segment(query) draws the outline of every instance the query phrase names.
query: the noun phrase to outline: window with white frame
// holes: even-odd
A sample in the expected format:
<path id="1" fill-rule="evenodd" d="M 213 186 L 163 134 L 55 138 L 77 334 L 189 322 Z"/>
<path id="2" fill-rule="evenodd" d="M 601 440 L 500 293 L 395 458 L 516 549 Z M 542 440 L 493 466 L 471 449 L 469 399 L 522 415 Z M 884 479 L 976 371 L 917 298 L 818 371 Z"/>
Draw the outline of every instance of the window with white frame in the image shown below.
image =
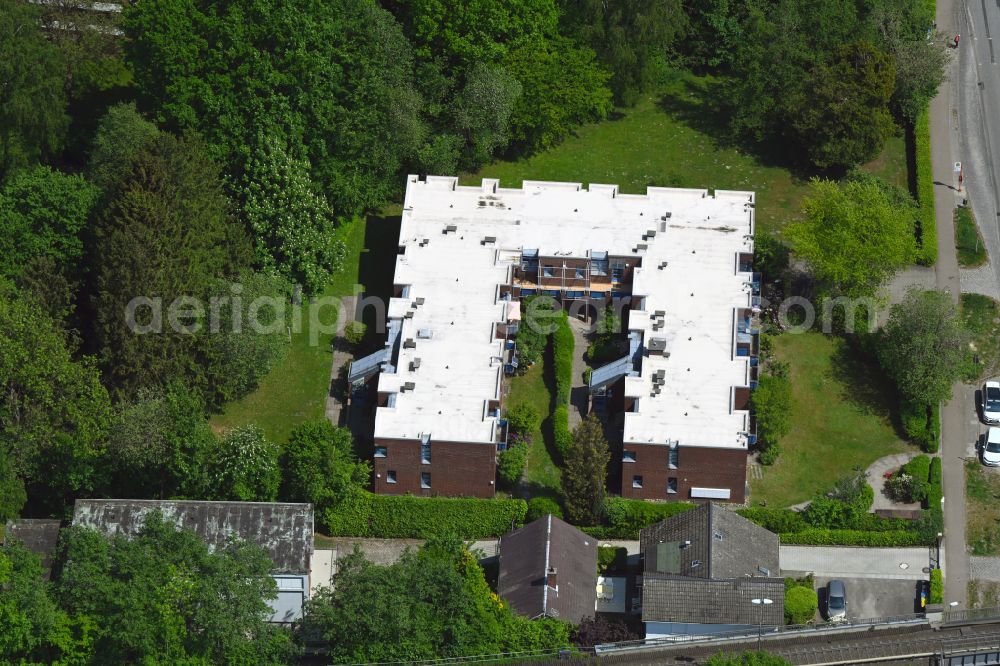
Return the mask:
<path id="1" fill-rule="evenodd" d="M 431 445 L 428 441 L 427 443 L 421 443 L 421 460 L 422 464 L 431 464 Z"/>
<path id="2" fill-rule="evenodd" d="M 421 489 L 427 489 L 431 488 L 431 474 L 427 472 L 423 472 L 425 473 L 421 473 Z"/>
<path id="3" fill-rule="evenodd" d="M 669 448 L 668 457 L 668 469 L 678 469 L 679 465 L 679 447 L 675 444 Z"/>
<path id="4" fill-rule="evenodd" d="M 390 484 L 393 484 L 397 483 L 396 473 L 395 469 L 387 471 L 386 482 Z"/>
<path id="5" fill-rule="evenodd" d="M 375 446 L 374 453 L 374 457 L 379 458 L 383 458 L 387 457 L 387 446 Z"/>
<path id="6" fill-rule="evenodd" d="M 643 486 L 643 477 L 640 475 L 633 475 L 632 488 L 641 489 Z"/>

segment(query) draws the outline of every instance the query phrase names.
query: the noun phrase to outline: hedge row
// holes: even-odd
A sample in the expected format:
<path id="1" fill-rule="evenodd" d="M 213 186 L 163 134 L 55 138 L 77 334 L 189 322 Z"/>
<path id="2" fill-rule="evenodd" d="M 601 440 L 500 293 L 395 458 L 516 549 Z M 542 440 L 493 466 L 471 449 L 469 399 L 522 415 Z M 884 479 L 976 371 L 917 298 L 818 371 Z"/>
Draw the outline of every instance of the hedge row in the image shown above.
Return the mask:
<path id="1" fill-rule="evenodd" d="M 737 513 L 770 531 L 781 534 L 802 532 L 815 529 L 828 529 L 826 526 L 810 524 L 807 513 L 789 509 L 775 509 L 759 507 L 751 507 L 738 510 Z M 835 525 L 829 529 L 857 531 L 886 532 L 904 531 L 912 528 L 912 521 L 898 519 L 884 518 L 871 513 L 862 513 L 845 514 L 846 521 L 840 525 Z"/>
<path id="2" fill-rule="evenodd" d="M 562 311 L 558 320 L 557 325 L 551 336 L 554 363 L 555 395 L 557 405 L 563 405 L 569 403 L 573 379 L 573 370 L 574 336 L 569 324 L 566 312 Z"/>
<path id="3" fill-rule="evenodd" d="M 916 194 L 919 206 L 919 238 L 918 263 L 925 265 L 933 265 L 937 259 L 937 238 L 931 153 L 930 148 L 930 124 L 928 111 L 926 107 L 916 118 L 913 129 L 914 139 L 916 183 Z"/>
<path id="4" fill-rule="evenodd" d="M 792 533 L 783 533 L 779 535 L 782 544 L 801 545 L 827 545 L 877 547 L 904 547 L 926 545 L 926 539 L 921 532 L 913 530 L 903 530 L 872 532 L 860 530 L 809 528 L 803 531 Z"/>
<path id="5" fill-rule="evenodd" d="M 936 604 L 944 603 L 944 589 L 943 574 L 941 569 L 932 569 L 930 573 L 930 596 L 929 603 Z"/>
<path id="6" fill-rule="evenodd" d="M 427 538 L 434 535 L 450 534 L 465 539 L 474 539 L 498 537 L 523 524 L 527 513 L 527 503 L 520 499 L 432 498 L 409 496 L 389 496 L 363 492 L 340 504 L 337 508 L 326 511 L 323 516 L 329 535 L 383 538 Z"/>
<path id="7" fill-rule="evenodd" d="M 553 438 L 555 447 L 560 458 L 560 462 L 564 462 L 568 457 L 573 444 L 573 437 L 569 427 L 568 407 L 563 404 L 559 404 L 553 411 L 551 419 L 553 431 Z"/>
<path id="8" fill-rule="evenodd" d="M 606 526 L 583 528 L 585 532 L 600 539 L 638 539 L 640 530 L 645 527 L 693 508 L 694 504 L 686 502 L 676 502 L 658 503 L 641 500 L 633 500 L 617 497 L 609 497 L 605 502 Z"/>
<path id="9" fill-rule="evenodd" d="M 939 405 L 935 403 L 931 405 L 902 401 L 900 408 L 900 416 L 904 430 L 908 438 L 918 444 L 928 453 L 936 453 L 939 447 L 940 415 Z"/>

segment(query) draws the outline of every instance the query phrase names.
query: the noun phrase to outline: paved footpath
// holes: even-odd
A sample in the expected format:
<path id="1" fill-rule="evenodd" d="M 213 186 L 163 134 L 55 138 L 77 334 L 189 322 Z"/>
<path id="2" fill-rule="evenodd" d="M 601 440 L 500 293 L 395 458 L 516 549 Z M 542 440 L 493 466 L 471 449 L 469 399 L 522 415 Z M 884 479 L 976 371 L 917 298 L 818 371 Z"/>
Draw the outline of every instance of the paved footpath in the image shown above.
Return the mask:
<path id="1" fill-rule="evenodd" d="M 944 553 L 942 567 L 945 573 L 946 601 L 956 603 L 958 608 L 967 608 L 967 589 L 969 577 L 969 561 L 966 548 L 965 523 L 965 490 L 964 463 L 968 448 L 969 416 L 972 398 L 966 386 L 957 383 L 953 388 L 953 398 L 942 407 L 942 445 L 941 450 L 944 498 Z M 938 241 L 938 261 L 936 265 L 936 287 L 958 300 L 960 287 L 959 271 L 954 243 L 954 227 L 953 218 L 957 195 L 950 186 L 955 178 L 953 167 L 956 157 L 955 148 L 961 144 L 957 126 L 953 123 L 952 110 L 958 106 L 952 81 L 957 80 L 958 66 L 956 58 L 945 82 L 930 105 L 932 171 L 935 183 L 935 207 Z M 956 34 L 958 8 L 954 0 L 937 0 L 937 28 L 946 34 Z"/>
<path id="2" fill-rule="evenodd" d="M 783 574 L 787 572 L 810 572 L 820 577 L 831 578 L 865 578 L 899 580 L 923 580 L 928 576 L 923 570 L 931 565 L 929 548 L 874 548 L 780 545 L 780 566 Z"/>
<path id="3" fill-rule="evenodd" d="M 1000 557 L 982 557 L 974 556 L 969 558 L 969 574 L 972 579 L 1000 582 Z"/>

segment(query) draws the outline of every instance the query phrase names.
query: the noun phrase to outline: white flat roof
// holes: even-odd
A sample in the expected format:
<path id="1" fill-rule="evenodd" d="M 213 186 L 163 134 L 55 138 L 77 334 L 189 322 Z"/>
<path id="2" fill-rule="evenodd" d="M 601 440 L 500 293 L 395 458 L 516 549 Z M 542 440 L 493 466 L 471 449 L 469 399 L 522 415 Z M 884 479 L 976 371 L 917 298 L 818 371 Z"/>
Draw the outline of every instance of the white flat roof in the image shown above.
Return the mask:
<path id="1" fill-rule="evenodd" d="M 394 283 L 411 286 L 407 297 L 390 300 L 389 317 L 411 316 L 403 320 L 401 341 L 413 340 L 415 347 L 402 346 L 396 373 L 379 376 L 379 391 L 396 392 L 410 382 L 414 388 L 396 393 L 395 406 L 377 408 L 375 437 L 411 439 L 430 434 L 435 441 L 493 442 L 495 419 L 486 415 L 487 400 L 500 398 L 502 340 L 493 340 L 494 324 L 506 320 L 512 304 L 498 299 L 498 284 L 509 284 L 523 248 L 538 249 L 541 256 L 588 256 L 593 252 L 642 257 L 642 267 L 635 269 L 630 329 L 642 331 L 646 346 L 653 337 L 666 339 L 669 356 L 644 356 L 640 376 L 626 378 L 626 395 L 638 397 L 638 411 L 625 413 L 624 442 L 746 448 L 747 413 L 731 410 L 731 388 L 748 384 L 748 360 L 734 354 L 735 308 L 750 306 L 749 275 L 737 272 L 737 253 L 753 251 L 754 193 L 649 187 L 645 195 L 620 195 L 617 186 L 526 181 L 520 189 L 500 188 L 497 180 L 485 179 L 480 186 L 459 186 L 456 177 L 408 177 L 399 241 L 406 251 L 397 257 Z M 664 384 L 659 394 L 653 395 L 653 374 L 663 370 Z M 663 326 L 654 332 L 652 317 L 658 309 L 664 311 Z M 644 309 L 636 311 L 639 298 L 644 298 Z M 419 367 L 411 369 L 413 359 L 420 359 Z"/>

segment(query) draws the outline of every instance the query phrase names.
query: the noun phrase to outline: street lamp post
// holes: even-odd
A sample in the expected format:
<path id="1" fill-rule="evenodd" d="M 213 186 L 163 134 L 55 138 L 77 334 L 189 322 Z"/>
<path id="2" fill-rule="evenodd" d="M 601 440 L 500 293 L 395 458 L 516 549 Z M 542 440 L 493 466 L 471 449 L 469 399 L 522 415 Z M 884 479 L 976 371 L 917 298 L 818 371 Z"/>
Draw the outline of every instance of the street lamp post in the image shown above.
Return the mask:
<path id="1" fill-rule="evenodd" d="M 756 598 L 751 600 L 753 604 L 760 607 L 759 621 L 758 642 L 757 649 L 760 653 L 762 644 L 762 628 L 764 607 L 773 603 L 773 600 L 768 598 Z"/>

